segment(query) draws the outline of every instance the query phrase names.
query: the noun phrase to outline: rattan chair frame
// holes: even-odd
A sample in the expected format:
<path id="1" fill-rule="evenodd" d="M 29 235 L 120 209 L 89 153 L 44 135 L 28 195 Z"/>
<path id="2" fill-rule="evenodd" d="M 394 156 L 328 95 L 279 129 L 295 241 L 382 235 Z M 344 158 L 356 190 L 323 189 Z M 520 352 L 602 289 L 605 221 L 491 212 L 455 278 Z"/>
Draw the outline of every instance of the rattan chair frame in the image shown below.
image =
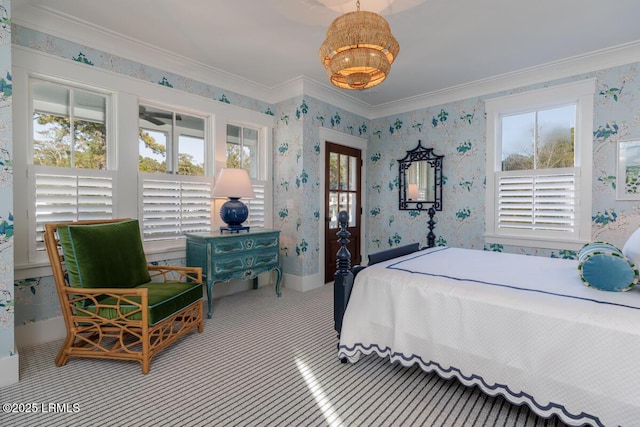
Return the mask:
<path id="1" fill-rule="evenodd" d="M 66 327 L 66 338 L 55 360 L 57 366 L 65 366 L 70 356 L 103 359 L 134 360 L 141 364 L 143 375 L 149 372 L 151 358 L 163 349 L 194 329 L 201 333 L 204 327 L 202 298 L 195 302 L 153 325 L 149 325 L 148 312 L 148 288 L 83 288 L 71 287 L 68 283 L 64 260 L 57 233 L 58 227 L 69 225 L 89 225 L 113 223 L 128 220 L 122 219 L 81 221 L 45 224 L 44 241 L 51 266 Z M 148 265 L 151 280 L 165 282 L 191 281 L 197 283 L 202 283 L 202 270 L 198 267 L 166 266 Z M 104 296 L 116 299 L 114 304 L 103 304 Z M 110 309 L 112 314 L 107 317 L 100 314 L 104 309 Z M 131 319 L 136 314 L 142 315 L 140 320 Z M 127 311 L 123 312 L 121 306 L 127 306 Z"/>

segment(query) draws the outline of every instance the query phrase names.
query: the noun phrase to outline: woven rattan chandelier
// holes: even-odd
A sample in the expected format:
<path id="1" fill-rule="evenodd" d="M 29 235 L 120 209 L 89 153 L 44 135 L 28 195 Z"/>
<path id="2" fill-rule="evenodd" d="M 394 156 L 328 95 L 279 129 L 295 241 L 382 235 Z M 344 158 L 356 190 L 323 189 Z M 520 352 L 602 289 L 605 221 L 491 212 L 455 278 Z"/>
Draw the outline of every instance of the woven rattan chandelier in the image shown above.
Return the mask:
<path id="1" fill-rule="evenodd" d="M 360 11 L 360 2 L 357 0 L 357 11 L 347 13 L 335 19 L 327 30 L 327 35 L 319 50 L 319 57 L 327 71 L 327 75 L 333 85 L 345 89 L 366 89 L 382 83 L 390 72 L 391 65 L 399 53 L 399 44 L 392 34 L 388 22 L 381 16 L 372 12 Z"/>

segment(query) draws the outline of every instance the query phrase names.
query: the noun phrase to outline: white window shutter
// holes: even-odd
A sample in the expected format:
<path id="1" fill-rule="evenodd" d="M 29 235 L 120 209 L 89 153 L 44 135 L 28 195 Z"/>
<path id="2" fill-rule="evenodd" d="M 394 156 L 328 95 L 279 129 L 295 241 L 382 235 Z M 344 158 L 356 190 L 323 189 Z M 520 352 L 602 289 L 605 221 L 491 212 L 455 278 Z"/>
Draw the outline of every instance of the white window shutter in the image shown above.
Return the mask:
<path id="1" fill-rule="evenodd" d="M 499 229 L 516 229 L 567 234 L 576 233 L 576 170 L 572 168 L 538 171 L 499 172 L 497 182 L 497 225 Z"/>
<path id="2" fill-rule="evenodd" d="M 211 216 L 210 209 L 212 185 L 209 178 L 201 177 L 171 175 L 169 179 L 161 175 L 152 178 L 146 174 L 140 174 L 139 194 L 142 202 L 139 217 L 142 223 L 142 232 L 145 241 L 150 241 L 182 238 L 185 232 L 211 231 Z"/>
<path id="3" fill-rule="evenodd" d="M 67 168 L 55 168 L 39 166 L 32 166 L 30 176 L 34 179 L 35 197 L 35 213 L 32 217 L 32 225 L 35 230 L 35 251 L 44 251 L 43 235 L 45 223 L 87 220 L 112 219 L 114 210 L 113 191 L 115 180 L 115 171 L 102 171 Z"/>
<path id="4" fill-rule="evenodd" d="M 245 224 L 254 227 L 264 227 L 265 223 L 265 190 L 266 184 L 262 182 L 255 182 L 252 184 L 255 195 L 254 199 L 245 200 L 245 204 L 248 206 L 249 212 L 249 217 Z"/>

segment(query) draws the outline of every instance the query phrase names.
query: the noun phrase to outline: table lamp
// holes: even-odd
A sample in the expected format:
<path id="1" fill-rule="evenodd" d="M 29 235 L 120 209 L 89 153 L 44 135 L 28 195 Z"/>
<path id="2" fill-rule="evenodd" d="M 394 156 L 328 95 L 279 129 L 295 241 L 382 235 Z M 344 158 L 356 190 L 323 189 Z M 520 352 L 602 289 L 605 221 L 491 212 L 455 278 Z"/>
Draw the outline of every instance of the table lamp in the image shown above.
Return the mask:
<path id="1" fill-rule="evenodd" d="M 243 198 L 255 198 L 255 196 L 249 176 L 246 170 L 234 168 L 225 168 L 221 170 L 213 190 L 213 198 L 220 198 L 226 197 L 228 199 L 222 206 L 220 210 L 220 216 L 223 222 L 227 224 L 227 227 L 220 227 L 221 231 L 225 230 L 238 232 L 241 230 L 249 230 L 249 226 L 242 226 L 242 224 L 248 217 L 248 207 L 238 199 Z"/>

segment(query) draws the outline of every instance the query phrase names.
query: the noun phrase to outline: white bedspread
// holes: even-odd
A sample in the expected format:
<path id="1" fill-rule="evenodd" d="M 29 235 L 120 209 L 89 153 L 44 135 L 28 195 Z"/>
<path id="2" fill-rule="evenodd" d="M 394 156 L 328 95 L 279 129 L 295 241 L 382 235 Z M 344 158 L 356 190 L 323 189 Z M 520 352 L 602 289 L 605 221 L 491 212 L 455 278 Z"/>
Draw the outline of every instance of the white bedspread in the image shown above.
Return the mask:
<path id="1" fill-rule="evenodd" d="M 355 363 L 362 354 L 376 353 L 408 366 L 417 363 L 426 371 L 435 371 L 447 378 L 454 376 L 467 385 L 477 385 L 489 395 L 500 394 L 515 404 L 526 403 L 537 413 L 546 417 L 556 413 L 567 424 L 619 425 L 632 427 L 640 425 L 640 288 L 622 293 L 600 291 L 583 286 L 578 275 L 577 261 L 453 248 L 434 248 L 371 266 L 358 274 L 343 321 L 338 356 Z"/>

